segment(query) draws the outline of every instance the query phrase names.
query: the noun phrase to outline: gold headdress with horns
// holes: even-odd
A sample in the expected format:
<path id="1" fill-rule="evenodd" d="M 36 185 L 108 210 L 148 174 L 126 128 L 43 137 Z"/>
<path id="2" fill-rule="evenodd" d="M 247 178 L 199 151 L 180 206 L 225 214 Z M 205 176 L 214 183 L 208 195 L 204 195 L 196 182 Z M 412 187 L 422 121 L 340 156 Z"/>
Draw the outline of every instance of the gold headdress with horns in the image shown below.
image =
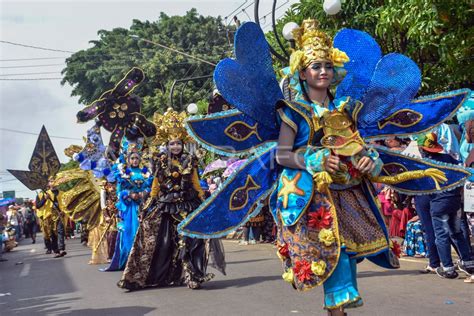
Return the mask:
<path id="1" fill-rule="evenodd" d="M 346 53 L 334 48 L 332 38 L 327 34 L 320 30 L 318 21 L 312 19 L 304 20 L 301 26 L 292 31 L 298 49 L 291 54 L 290 61 L 290 73 L 294 74 L 296 70 L 301 70 L 306 68 L 312 61 L 331 61 L 335 67 L 343 67 L 344 63 L 348 62 L 349 58 Z"/>
<path id="2" fill-rule="evenodd" d="M 171 108 L 168 108 L 164 114 L 155 113 L 153 119 L 154 124 L 156 125 L 157 131 L 154 141 L 153 141 L 155 145 L 163 144 L 167 142 L 172 139 L 180 139 L 185 142 L 193 140 L 188 134 L 185 127 L 186 112 L 179 113 Z"/>

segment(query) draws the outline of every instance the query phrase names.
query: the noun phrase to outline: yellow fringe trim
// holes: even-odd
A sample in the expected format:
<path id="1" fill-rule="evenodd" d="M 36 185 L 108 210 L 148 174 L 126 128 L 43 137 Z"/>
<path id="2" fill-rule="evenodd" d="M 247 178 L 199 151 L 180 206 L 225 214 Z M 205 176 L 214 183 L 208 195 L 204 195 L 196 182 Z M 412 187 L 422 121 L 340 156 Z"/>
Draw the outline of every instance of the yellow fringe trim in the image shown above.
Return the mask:
<path id="1" fill-rule="evenodd" d="M 322 192 L 327 192 L 328 189 L 330 184 L 334 182 L 330 174 L 326 171 L 322 171 L 317 173 L 313 175 L 313 181 L 316 185 L 317 187 L 317 191 Z"/>
<path id="2" fill-rule="evenodd" d="M 361 255 L 364 255 L 369 254 L 375 251 L 378 251 L 384 248 L 388 248 L 389 247 L 389 243 L 385 237 L 381 238 L 372 242 L 367 243 L 363 244 L 358 244 L 350 240 L 344 239 L 341 235 L 341 242 L 343 242 L 346 246 L 348 251 L 351 252 L 355 252 Z"/>

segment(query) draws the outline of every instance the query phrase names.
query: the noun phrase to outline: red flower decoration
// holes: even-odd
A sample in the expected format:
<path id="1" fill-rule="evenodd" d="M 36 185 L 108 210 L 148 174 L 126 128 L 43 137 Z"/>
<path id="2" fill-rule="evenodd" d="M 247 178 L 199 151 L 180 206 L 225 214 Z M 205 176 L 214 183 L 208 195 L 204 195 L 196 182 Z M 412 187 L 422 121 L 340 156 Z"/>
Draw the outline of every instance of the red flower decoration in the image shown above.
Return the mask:
<path id="1" fill-rule="evenodd" d="M 279 246 L 279 247 L 278 251 L 280 255 L 284 258 L 289 258 L 289 252 L 288 245 L 286 244 L 283 246 Z"/>
<path id="2" fill-rule="evenodd" d="M 360 171 L 356 169 L 354 165 L 350 162 L 347 162 L 346 164 L 348 168 L 348 172 L 352 179 L 361 177 L 361 175 Z"/>
<path id="3" fill-rule="evenodd" d="M 392 245 L 391 249 L 395 255 L 399 258 L 400 258 L 401 252 L 401 247 L 399 243 L 397 241 L 393 240 L 392 241 Z"/>
<path id="4" fill-rule="evenodd" d="M 312 228 L 322 229 L 323 228 L 328 228 L 331 226 L 332 222 L 332 217 L 329 211 L 326 207 L 322 206 L 317 210 L 317 211 L 308 213 L 309 218 L 308 222 L 308 226 Z"/>
<path id="5" fill-rule="evenodd" d="M 293 271 L 294 273 L 297 277 L 300 282 L 308 281 L 312 279 L 312 277 L 313 273 L 311 269 L 311 264 L 307 261 L 303 259 L 295 262 L 295 266 L 293 267 Z"/>

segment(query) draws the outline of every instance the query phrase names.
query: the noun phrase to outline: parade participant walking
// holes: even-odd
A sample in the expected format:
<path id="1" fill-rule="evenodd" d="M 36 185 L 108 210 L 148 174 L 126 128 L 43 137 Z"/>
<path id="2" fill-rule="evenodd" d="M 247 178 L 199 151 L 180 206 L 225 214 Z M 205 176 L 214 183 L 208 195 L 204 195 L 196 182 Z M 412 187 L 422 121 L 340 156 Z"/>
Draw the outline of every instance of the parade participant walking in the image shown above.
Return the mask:
<path id="1" fill-rule="evenodd" d="M 139 224 L 138 219 L 139 211 L 139 207 L 150 191 L 152 179 L 149 170 L 146 166 L 141 166 L 141 144 L 125 141 L 122 148 L 125 154 L 125 162 L 118 165 L 116 173 L 117 191 L 118 200 L 116 204 L 119 214 L 119 221 L 117 225 L 118 232 L 115 250 L 110 266 L 104 270 L 109 271 L 124 270 L 130 251 L 132 247 Z"/>
<path id="2" fill-rule="evenodd" d="M 25 220 L 25 225 L 28 236 L 31 237 L 33 245 L 35 242 L 36 244 L 36 233 L 37 219 L 34 211 L 33 208 L 32 202 L 29 201 L 25 203 L 25 216 L 24 214 Z"/>
<path id="3" fill-rule="evenodd" d="M 155 153 L 153 162 L 154 177 L 150 200 L 141 212 L 142 220 L 124 272 L 117 286 L 130 290 L 135 290 L 147 287 L 179 285 L 185 283 L 190 289 L 198 289 L 202 283 L 211 279 L 215 275 L 206 273 L 208 256 L 206 249 L 206 241 L 202 239 L 188 238 L 178 235 L 177 226 L 184 218 L 199 206 L 204 197 L 199 181 L 196 157 L 184 151 L 184 142 L 189 139 L 184 126 L 185 113 L 178 113 L 169 108 L 164 115 L 155 115 L 155 123 L 158 128 L 155 144 L 155 148 L 164 143 L 167 151 Z"/>
<path id="4" fill-rule="evenodd" d="M 243 166 L 223 184 L 222 188 L 179 225 L 180 232 L 188 236 L 217 237 L 229 232 L 247 221 L 261 209 L 263 200 L 269 195 L 272 213 L 278 226 L 278 245 L 284 268 L 283 278 L 298 290 L 307 290 L 324 284 L 324 305 L 330 315 L 343 315 L 346 308 L 359 307 L 362 303 L 356 280 L 356 263 L 365 257 L 384 268 L 398 268 L 398 264 L 376 198 L 373 182 L 388 184 L 404 193 L 421 194 L 461 186 L 470 173 L 461 167 L 434 165 L 387 148 L 366 145 L 369 140 L 392 136 L 405 137 L 411 133 L 428 130 L 454 113 L 469 91 L 461 90 L 413 101 L 421 81 L 420 71 L 414 62 L 399 53 L 382 56 L 380 47 L 370 35 L 361 31 L 345 29 L 338 33 L 334 41 L 319 28 L 316 21 L 308 20 L 292 32 L 297 46 L 290 56 L 290 66 L 284 70 L 284 94 L 280 90 L 271 66 L 270 49 L 261 28 L 250 22 L 244 23 L 237 32 L 234 43 L 236 60 L 226 58 L 217 65 L 214 74 L 216 86 L 228 102 L 239 110 L 205 117 L 195 117 L 188 120 L 188 126 L 197 140 L 209 150 L 230 155 L 244 152 L 253 154 Z M 336 88 L 336 98 L 332 97 L 328 88 L 344 79 Z M 274 168 L 275 155 L 281 168 Z M 430 115 L 435 109 L 436 116 Z"/>
<path id="5" fill-rule="evenodd" d="M 374 202 L 363 176 L 375 177 L 379 175 L 383 163 L 374 149 L 365 148 L 364 143 L 355 139 L 346 143 L 347 149 L 339 147 L 308 150 L 304 156 L 295 153 L 302 142 L 309 143 L 317 148 L 326 141 L 331 137 L 349 136 L 355 132 L 351 127 L 350 110 L 346 107 L 348 98 L 334 100 L 329 91 L 329 87 L 338 81 L 335 68 L 342 67 L 349 59 L 346 54 L 332 47 L 332 39 L 318 29 L 316 21 L 307 20 L 299 30 L 299 35 L 296 39 L 299 50 L 292 54 L 302 53 L 300 59 L 289 65 L 291 69 L 299 74 L 301 93 L 295 101 L 283 103 L 278 113 L 281 121 L 277 162 L 288 169 L 305 170 L 316 178 L 325 172 L 330 174 L 334 182 L 328 191 L 314 189 L 312 201 L 308 209 L 294 225 L 288 226 L 279 220 L 279 247 L 286 266 L 286 277 L 297 289 L 304 290 L 323 283 L 325 296 L 324 305 L 331 315 L 342 315 L 345 308 L 361 306 L 362 302 L 356 280 L 356 259 L 373 256 L 388 251 L 389 245 L 383 225 L 378 220 L 377 215 L 381 217 L 378 209 L 373 206 Z M 298 119 L 303 107 L 309 108 L 313 114 L 311 120 L 318 121 L 324 132 L 308 141 L 309 133 L 304 133 L 306 121 Z M 346 126 L 350 135 L 339 129 Z M 281 211 L 288 206 L 280 205 Z"/>
<path id="6" fill-rule="evenodd" d="M 101 191 L 101 206 L 105 220 L 107 224 L 108 229 L 106 234 L 106 238 L 108 251 L 107 260 L 110 262 L 112 259 L 115 249 L 117 237 L 117 221 L 118 211 L 115 205 L 117 202 L 116 183 L 106 181 L 102 190 Z"/>
<path id="7" fill-rule="evenodd" d="M 50 177 L 50 181 L 48 185 L 48 189 L 46 192 L 42 191 L 37 195 L 36 206 L 38 209 L 41 216 L 44 238 L 47 249 L 47 254 L 54 252 L 55 258 L 64 257 L 67 253 L 65 250 L 66 247 L 65 242 L 65 227 L 67 220 L 67 216 L 61 210 L 58 203 L 58 195 L 60 194 L 59 190 L 54 189 L 53 183 L 54 179 Z"/>

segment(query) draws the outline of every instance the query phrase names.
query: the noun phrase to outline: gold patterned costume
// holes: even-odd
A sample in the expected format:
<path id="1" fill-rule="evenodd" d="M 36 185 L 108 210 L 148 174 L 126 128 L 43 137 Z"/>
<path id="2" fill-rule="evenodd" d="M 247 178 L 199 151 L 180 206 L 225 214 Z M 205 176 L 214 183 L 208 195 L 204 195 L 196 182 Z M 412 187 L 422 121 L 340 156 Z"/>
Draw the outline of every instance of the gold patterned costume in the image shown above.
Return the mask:
<path id="1" fill-rule="evenodd" d="M 177 226 L 183 219 L 200 205 L 204 194 L 199 184 L 197 169 L 197 159 L 192 155 L 183 151 L 176 155 L 170 152 L 154 153 L 154 177 L 150 199 L 141 211 L 143 219 L 140 225 L 122 277 L 118 283 L 119 287 L 131 290 L 135 290 L 148 287 L 180 285 L 184 283 L 190 288 L 199 288 L 200 284 L 211 279 L 215 275 L 206 273 L 208 260 L 207 241 L 202 239 L 188 238 L 178 235 Z M 183 122 L 185 115 L 169 109 L 163 116 L 155 116 L 155 120 L 158 130 L 155 146 L 176 139 L 183 140 L 187 138 Z"/>
<path id="2" fill-rule="evenodd" d="M 36 200 L 37 214 L 40 221 L 40 226 L 44 236 L 43 235 L 48 254 L 52 252 L 56 253 L 65 252 L 65 244 L 64 240 L 65 236 L 65 229 L 68 219 L 67 213 L 63 212 L 64 208 L 61 208 L 58 202 L 58 198 L 60 198 L 61 194 L 58 190 L 51 190 L 43 191 L 39 192 Z"/>
<path id="3" fill-rule="evenodd" d="M 100 205 L 100 189 L 99 182 L 93 176 L 91 172 L 77 168 L 69 170 L 63 171 L 57 174 L 53 183 L 55 186 L 63 189 L 58 196 L 58 203 L 61 209 L 74 221 L 82 221 L 85 228 L 89 230 L 89 235 L 88 244 L 92 249 L 92 256 L 89 264 L 98 264 L 107 263 L 107 242 L 103 239 L 107 225 L 105 222 Z"/>

